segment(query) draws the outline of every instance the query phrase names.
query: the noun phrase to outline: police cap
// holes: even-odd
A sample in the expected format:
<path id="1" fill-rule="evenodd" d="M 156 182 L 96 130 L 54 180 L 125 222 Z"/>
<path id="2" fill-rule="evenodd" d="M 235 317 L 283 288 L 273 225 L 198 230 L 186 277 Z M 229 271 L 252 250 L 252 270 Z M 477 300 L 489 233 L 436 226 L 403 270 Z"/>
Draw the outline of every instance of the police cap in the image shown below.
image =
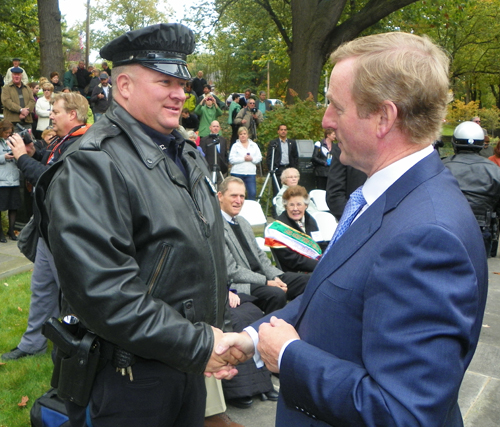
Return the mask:
<path id="1" fill-rule="evenodd" d="M 159 72 L 188 81 L 191 77 L 187 67 L 186 56 L 194 52 L 195 46 L 194 33 L 187 27 L 178 23 L 166 24 L 162 23 L 125 33 L 107 44 L 100 51 L 100 57 L 112 61 L 114 66 L 133 64 L 138 64 Z"/>

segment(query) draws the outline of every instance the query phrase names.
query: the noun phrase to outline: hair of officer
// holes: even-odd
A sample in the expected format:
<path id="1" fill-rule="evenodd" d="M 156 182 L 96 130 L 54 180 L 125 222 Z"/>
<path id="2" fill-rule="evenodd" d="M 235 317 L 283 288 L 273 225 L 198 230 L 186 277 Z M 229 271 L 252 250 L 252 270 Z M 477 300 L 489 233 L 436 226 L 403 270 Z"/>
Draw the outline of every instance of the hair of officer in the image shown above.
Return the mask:
<path id="1" fill-rule="evenodd" d="M 285 184 L 286 179 L 288 179 L 290 175 L 296 174 L 300 181 L 300 172 L 295 168 L 286 168 L 282 173 L 280 178 L 282 185 Z"/>
<path id="2" fill-rule="evenodd" d="M 223 194 L 227 191 L 230 183 L 237 183 L 242 185 L 245 186 L 245 185 L 244 181 L 240 178 L 233 176 L 229 176 L 223 180 L 219 186 L 219 191 L 222 195 Z"/>
<path id="3" fill-rule="evenodd" d="M 346 59 L 355 57 L 352 96 L 357 107 L 359 117 L 364 118 L 380 110 L 382 103 L 387 100 L 392 101 L 396 106 L 398 111 L 397 126 L 412 142 L 424 144 L 437 139 L 441 134 L 442 121 L 445 117 L 447 105 L 451 98 L 448 75 L 449 67 L 449 59 L 445 52 L 431 41 L 428 37 L 399 32 L 393 32 L 362 37 L 342 45 L 330 56 L 333 63 Z"/>
<path id="4" fill-rule="evenodd" d="M 287 206 L 288 201 L 293 197 L 301 196 L 304 200 L 305 205 L 309 205 L 309 203 L 310 199 L 307 191 L 304 187 L 299 185 L 294 185 L 296 186 L 291 186 L 284 192 L 282 202 L 283 200 L 283 206 Z"/>
<path id="5" fill-rule="evenodd" d="M 80 94 L 75 92 L 65 93 L 60 92 L 53 95 L 52 102 L 54 105 L 58 100 L 63 100 L 65 111 L 68 113 L 75 110 L 78 122 L 85 124 L 87 121 L 87 116 L 89 105 L 87 99 Z"/>

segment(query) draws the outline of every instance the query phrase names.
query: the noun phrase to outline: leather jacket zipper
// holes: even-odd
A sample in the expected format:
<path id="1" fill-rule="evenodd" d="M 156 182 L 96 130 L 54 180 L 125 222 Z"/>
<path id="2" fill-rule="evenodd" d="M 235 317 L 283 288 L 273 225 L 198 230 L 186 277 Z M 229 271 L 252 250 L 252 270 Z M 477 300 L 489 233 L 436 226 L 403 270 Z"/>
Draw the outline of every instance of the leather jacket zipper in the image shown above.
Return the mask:
<path id="1" fill-rule="evenodd" d="M 191 197 L 196 208 L 198 215 L 204 224 L 205 226 L 205 233 L 206 237 L 210 237 L 210 226 L 208 221 L 204 216 L 195 197 Z M 193 184 L 192 189 L 192 194 L 195 194 L 195 188 L 199 183 L 201 179 L 202 175 L 201 174 Z"/>
<path id="2" fill-rule="evenodd" d="M 158 278 L 162 270 L 166 260 L 170 251 L 171 247 L 167 245 L 164 245 L 162 249 L 156 265 L 148 287 L 148 294 L 152 294 L 152 292 L 156 284 Z"/>

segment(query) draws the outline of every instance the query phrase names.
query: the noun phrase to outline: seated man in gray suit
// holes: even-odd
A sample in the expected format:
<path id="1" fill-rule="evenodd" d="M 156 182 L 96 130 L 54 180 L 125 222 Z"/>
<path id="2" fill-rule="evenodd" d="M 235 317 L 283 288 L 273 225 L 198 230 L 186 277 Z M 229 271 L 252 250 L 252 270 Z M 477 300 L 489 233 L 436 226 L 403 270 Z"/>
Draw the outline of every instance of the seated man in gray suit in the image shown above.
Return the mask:
<path id="1" fill-rule="evenodd" d="M 307 274 L 290 272 L 284 273 L 272 265 L 268 257 L 257 245 L 253 231 L 249 223 L 242 217 L 238 217 L 245 199 L 245 183 L 238 177 L 228 177 L 220 184 L 218 196 L 224 221 L 225 253 L 229 280 L 232 281 L 231 287 L 242 293 L 250 294 L 258 299 L 252 302 L 267 314 L 285 306 L 287 299 L 291 300 L 302 294 L 309 279 Z"/>

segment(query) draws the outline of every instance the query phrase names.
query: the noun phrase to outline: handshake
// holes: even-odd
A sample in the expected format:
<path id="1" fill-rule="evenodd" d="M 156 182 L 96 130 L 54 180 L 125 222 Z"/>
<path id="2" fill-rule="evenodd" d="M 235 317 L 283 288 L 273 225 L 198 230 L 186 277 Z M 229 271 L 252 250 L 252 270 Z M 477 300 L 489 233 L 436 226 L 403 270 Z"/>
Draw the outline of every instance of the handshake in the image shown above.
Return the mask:
<path id="1" fill-rule="evenodd" d="M 252 337 L 245 331 L 238 333 L 224 333 L 219 329 L 212 327 L 214 335 L 214 345 L 211 357 L 205 369 L 205 376 L 209 377 L 213 375 L 218 379 L 232 379 L 238 372 L 236 368 L 237 365 L 244 362 L 253 356 L 255 352 L 255 346 Z M 262 360 L 270 371 L 277 373 L 279 372 L 278 360 L 282 347 L 287 343 L 294 340 L 299 340 L 300 338 L 294 327 L 283 320 L 276 317 L 272 316 L 269 323 L 262 323 L 259 328 L 258 342 L 257 349 Z"/>

